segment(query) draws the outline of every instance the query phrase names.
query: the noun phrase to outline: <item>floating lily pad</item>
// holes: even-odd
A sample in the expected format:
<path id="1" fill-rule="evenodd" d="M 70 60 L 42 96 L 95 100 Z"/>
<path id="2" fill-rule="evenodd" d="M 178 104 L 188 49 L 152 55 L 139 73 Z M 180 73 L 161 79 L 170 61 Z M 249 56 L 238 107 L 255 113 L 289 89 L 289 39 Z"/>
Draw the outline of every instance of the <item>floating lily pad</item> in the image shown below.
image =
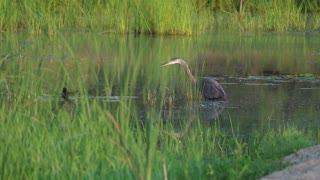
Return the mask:
<path id="1" fill-rule="evenodd" d="M 256 86 L 276 86 L 280 84 L 270 83 L 245 83 L 245 85 Z"/>
<path id="2" fill-rule="evenodd" d="M 313 77 L 311 78 L 316 78 L 314 77 L 316 76 L 310 73 L 305 73 L 307 74 L 299 74 L 299 77 L 309 78 Z"/>
<path id="3" fill-rule="evenodd" d="M 309 90 L 318 90 L 319 89 L 320 91 L 320 87 L 312 87 L 308 88 L 300 88 L 298 89 Z"/>
<path id="4" fill-rule="evenodd" d="M 278 76 L 249 76 L 246 78 L 240 78 L 238 79 L 245 80 L 264 80 L 271 81 L 278 80 L 282 80 L 285 78 Z"/>
<path id="5" fill-rule="evenodd" d="M 283 83 L 295 81 L 305 81 L 320 82 L 320 78 L 316 76 L 315 75 L 310 73 L 306 73 L 306 74 L 286 75 L 280 76 L 249 76 L 245 78 L 238 78 L 239 80 L 246 81 L 265 81 L 277 83 Z"/>

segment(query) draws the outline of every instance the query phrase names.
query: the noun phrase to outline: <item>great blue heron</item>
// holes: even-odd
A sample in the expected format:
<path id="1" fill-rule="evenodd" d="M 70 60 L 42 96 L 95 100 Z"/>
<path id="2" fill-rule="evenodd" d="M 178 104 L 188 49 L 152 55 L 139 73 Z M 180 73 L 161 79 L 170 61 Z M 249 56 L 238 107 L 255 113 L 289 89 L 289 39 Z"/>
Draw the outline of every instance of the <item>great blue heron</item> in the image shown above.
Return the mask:
<path id="1" fill-rule="evenodd" d="M 188 64 L 182 59 L 177 57 L 173 58 L 168 62 L 162 65 L 163 66 L 165 66 L 175 64 L 179 64 L 183 66 L 186 72 L 191 79 L 192 83 L 200 88 L 202 95 L 205 100 L 221 100 L 225 101 L 227 100 L 227 96 L 224 90 L 220 84 L 215 80 L 212 78 L 208 77 L 197 79 L 193 76 L 190 69 Z"/>

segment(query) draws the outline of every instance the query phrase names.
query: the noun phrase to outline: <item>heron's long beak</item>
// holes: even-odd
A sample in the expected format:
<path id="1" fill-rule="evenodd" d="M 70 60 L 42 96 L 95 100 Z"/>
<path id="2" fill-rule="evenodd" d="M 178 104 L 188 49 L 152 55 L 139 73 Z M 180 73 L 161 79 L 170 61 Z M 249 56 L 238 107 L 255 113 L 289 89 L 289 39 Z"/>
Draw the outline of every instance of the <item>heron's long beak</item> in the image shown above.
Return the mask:
<path id="1" fill-rule="evenodd" d="M 161 67 L 169 65 L 169 62 L 162 64 Z"/>
<path id="2" fill-rule="evenodd" d="M 169 62 L 162 64 L 161 67 L 173 64 L 175 63 L 172 63 L 170 60 Z"/>

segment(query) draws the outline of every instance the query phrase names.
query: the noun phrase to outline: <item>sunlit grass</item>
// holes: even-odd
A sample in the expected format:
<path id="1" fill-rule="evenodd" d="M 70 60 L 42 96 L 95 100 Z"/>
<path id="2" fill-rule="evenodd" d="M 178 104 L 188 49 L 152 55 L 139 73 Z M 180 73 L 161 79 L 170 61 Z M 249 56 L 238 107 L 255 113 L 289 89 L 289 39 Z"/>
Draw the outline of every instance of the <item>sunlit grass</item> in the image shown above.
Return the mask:
<path id="1" fill-rule="evenodd" d="M 44 33 L 49 35 L 56 34 L 62 30 L 86 30 L 106 32 L 127 33 L 160 34 L 179 34 L 186 35 L 201 34 L 216 30 L 249 31 L 277 31 L 310 30 L 319 30 L 319 2 L 315 0 L 311 1 L 288 0 L 280 1 L 273 0 L 269 1 L 263 0 L 243 1 L 240 11 L 240 2 L 235 0 L 230 0 L 222 2 L 212 1 L 173 0 L 159 1 L 153 0 L 149 1 L 145 0 L 101 1 L 41 1 L 37 0 L 15 1 L 5 0 L 0 2 L 0 7 L 4 10 L 0 12 L 0 29 L 3 31 L 27 31 L 33 33 Z"/>

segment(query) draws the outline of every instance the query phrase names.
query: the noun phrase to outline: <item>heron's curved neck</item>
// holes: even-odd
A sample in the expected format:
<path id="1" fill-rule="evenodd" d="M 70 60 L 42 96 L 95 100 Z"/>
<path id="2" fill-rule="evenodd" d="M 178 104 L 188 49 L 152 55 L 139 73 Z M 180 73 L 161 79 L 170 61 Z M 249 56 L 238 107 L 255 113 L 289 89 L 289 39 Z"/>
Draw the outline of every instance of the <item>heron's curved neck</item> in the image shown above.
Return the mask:
<path id="1" fill-rule="evenodd" d="M 190 78 L 193 84 L 196 84 L 196 80 L 197 81 L 195 77 L 193 76 L 189 67 L 187 63 L 183 61 L 181 61 L 181 64 L 184 68 L 186 72 Z"/>

